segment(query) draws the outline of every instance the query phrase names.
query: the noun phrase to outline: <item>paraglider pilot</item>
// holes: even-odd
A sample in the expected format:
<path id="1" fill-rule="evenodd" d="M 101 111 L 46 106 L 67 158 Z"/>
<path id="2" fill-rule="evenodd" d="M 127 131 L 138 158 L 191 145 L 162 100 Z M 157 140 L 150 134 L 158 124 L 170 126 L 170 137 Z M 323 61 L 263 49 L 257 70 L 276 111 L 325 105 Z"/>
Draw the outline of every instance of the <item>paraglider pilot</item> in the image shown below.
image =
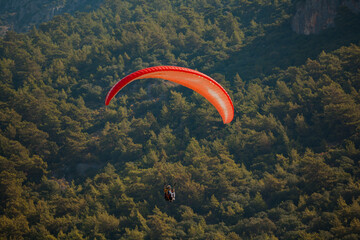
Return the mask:
<path id="1" fill-rule="evenodd" d="M 175 189 L 170 186 L 172 185 L 168 185 L 166 186 L 165 184 L 164 189 L 164 196 L 165 200 L 171 202 L 175 200 Z"/>

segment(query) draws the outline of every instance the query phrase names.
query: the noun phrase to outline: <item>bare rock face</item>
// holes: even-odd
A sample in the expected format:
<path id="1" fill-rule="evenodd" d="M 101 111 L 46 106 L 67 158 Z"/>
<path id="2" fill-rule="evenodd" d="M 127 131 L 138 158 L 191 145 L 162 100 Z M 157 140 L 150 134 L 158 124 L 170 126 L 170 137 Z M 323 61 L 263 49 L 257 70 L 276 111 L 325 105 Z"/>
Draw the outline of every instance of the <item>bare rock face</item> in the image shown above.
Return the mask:
<path id="1" fill-rule="evenodd" d="M 98 7 L 103 0 L 74 0 L 70 1 L 62 0 L 9 0 L 0 0 L 0 34 L 2 35 L 8 30 L 13 30 L 17 32 L 25 32 L 29 30 L 33 25 L 37 25 L 43 22 L 49 21 L 56 15 L 67 13 L 71 13 L 77 11 L 84 11 L 93 9 Z"/>
<path id="2" fill-rule="evenodd" d="M 360 0 L 306 0 L 298 3 L 296 7 L 296 12 L 292 20 L 292 28 L 296 33 L 301 34 L 309 35 L 310 34 L 318 34 L 323 30 L 334 26 L 334 21 L 340 6 L 345 6 L 349 8 L 349 10 L 355 13 L 360 13 Z"/>

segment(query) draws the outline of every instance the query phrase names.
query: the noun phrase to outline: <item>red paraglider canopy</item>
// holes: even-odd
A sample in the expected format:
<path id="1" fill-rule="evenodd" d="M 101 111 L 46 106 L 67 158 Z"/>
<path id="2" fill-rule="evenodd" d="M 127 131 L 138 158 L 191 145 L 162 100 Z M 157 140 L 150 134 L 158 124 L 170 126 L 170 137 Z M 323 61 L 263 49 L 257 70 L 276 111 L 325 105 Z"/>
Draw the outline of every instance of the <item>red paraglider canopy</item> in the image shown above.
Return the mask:
<path id="1" fill-rule="evenodd" d="M 108 93 L 106 97 L 105 104 L 108 105 L 113 97 L 124 87 L 131 82 L 139 79 L 152 78 L 159 78 L 171 81 L 189 88 L 197 92 L 206 98 L 217 110 L 221 116 L 225 124 L 232 121 L 234 114 L 234 109 L 232 101 L 230 97 L 223 87 L 212 78 L 198 71 L 186 68 L 173 66 L 158 66 L 154 67 L 146 68 L 135 72 L 125 77 L 115 84 Z"/>

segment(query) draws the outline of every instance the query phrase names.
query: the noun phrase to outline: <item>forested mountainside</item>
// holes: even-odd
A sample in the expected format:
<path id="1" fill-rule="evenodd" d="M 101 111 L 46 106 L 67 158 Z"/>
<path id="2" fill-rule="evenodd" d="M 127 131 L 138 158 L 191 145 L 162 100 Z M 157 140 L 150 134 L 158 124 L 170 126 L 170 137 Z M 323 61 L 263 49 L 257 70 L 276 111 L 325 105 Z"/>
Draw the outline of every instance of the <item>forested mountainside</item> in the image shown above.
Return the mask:
<path id="1" fill-rule="evenodd" d="M 69 1 L 63 0 L 59 1 L 49 0 L 0 0 L 0 6 L 2 6 L 0 10 L 0 36 L 2 36 L 9 30 L 13 30 L 17 32 L 26 32 L 33 26 L 37 26 L 42 23 L 50 20 L 57 15 L 67 13 L 83 12 L 97 9 L 104 0 L 77 0 Z M 291 24 L 292 30 L 299 34 L 318 34 L 324 30 L 335 26 L 335 20 L 344 10 L 350 13 L 360 13 L 360 2 L 357 0 L 298 0 L 293 6 L 295 13 L 292 17 Z M 235 4 L 240 3 L 235 1 Z M 216 5 L 222 5 L 221 3 Z"/>
<path id="2" fill-rule="evenodd" d="M 131 1 L 107 0 L 98 10 L 88 13 L 58 16 L 23 35 L 10 31 L 0 41 L 0 238 L 9 239 L 358 239 L 360 235 L 360 70 L 359 16 L 355 14 L 339 14 L 335 27 L 317 35 L 304 36 L 293 33 L 290 26 L 295 6 L 289 1 L 219 1 L 205 0 Z M 162 80 L 140 80 L 127 86 L 106 108 L 104 102 L 106 94 L 113 84 L 128 74 L 139 69 L 158 65 L 174 65 L 197 69 L 209 75 L 224 86 L 234 101 L 235 119 L 225 126 L 215 109 L 201 96 L 189 90 Z M 169 203 L 163 199 L 164 183 L 176 186 L 176 201 Z"/>

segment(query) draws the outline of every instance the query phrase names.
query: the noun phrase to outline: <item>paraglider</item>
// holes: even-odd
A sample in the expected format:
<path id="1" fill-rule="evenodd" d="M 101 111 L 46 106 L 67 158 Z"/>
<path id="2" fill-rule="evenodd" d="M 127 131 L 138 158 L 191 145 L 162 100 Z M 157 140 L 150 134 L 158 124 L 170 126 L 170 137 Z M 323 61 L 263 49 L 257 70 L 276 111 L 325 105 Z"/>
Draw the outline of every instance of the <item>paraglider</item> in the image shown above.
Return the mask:
<path id="1" fill-rule="evenodd" d="M 223 87 L 220 84 L 210 77 L 198 71 L 182 67 L 170 66 L 157 66 L 139 70 L 133 73 L 128 75 L 115 84 L 108 93 L 105 101 L 105 105 L 108 105 L 114 96 L 124 87 L 131 82 L 139 79 L 152 78 L 159 78 L 174 82 L 189 88 L 195 91 L 203 96 L 216 108 L 225 124 L 232 121 L 234 114 L 234 109 L 232 101 L 230 97 Z"/>

